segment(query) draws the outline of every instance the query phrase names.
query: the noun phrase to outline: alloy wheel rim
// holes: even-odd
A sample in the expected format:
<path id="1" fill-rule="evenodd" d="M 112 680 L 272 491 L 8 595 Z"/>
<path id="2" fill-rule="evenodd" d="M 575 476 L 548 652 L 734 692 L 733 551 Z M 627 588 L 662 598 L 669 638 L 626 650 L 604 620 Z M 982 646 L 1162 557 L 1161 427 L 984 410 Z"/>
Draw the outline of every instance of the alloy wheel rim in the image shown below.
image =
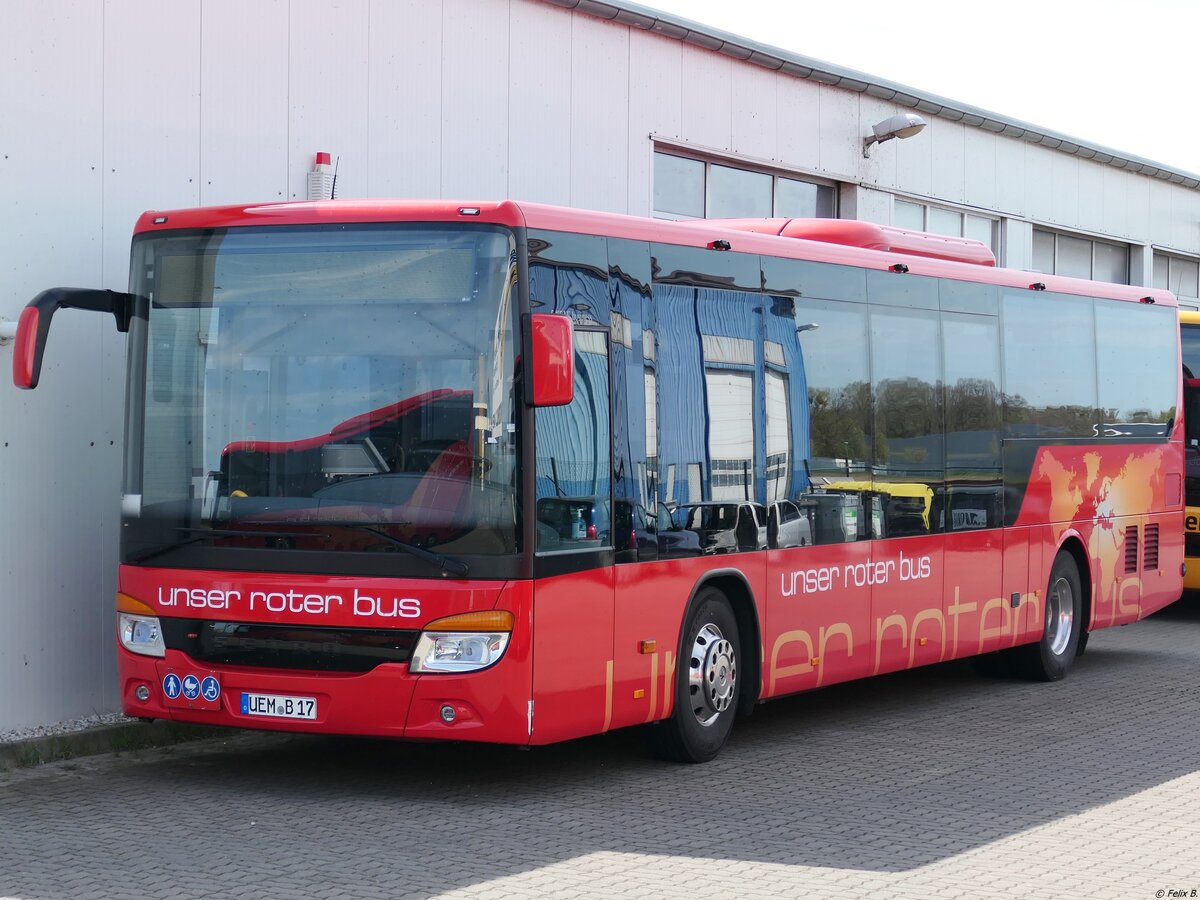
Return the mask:
<path id="1" fill-rule="evenodd" d="M 715 624 L 707 623 L 699 629 L 694 640 L 689 663 L 688 685 L 690 708 L 700 726 L 708 727 L 715 723 L 720 715 L 728 709 L 736 695 L 737 661 L 733 647 Z"/>
<path id="2" fill-rule="evenodd" d="M 1073 629 L 1074 608 L 1072 587 L 1066 578 L 1060 576 L 1052 586 L 1047 599 L 1047 617 L 1046 628 L 1049 639 L 1049 646 L 1052 654 L 1059 656 L 1064 653 L 1070 640 Z"/>

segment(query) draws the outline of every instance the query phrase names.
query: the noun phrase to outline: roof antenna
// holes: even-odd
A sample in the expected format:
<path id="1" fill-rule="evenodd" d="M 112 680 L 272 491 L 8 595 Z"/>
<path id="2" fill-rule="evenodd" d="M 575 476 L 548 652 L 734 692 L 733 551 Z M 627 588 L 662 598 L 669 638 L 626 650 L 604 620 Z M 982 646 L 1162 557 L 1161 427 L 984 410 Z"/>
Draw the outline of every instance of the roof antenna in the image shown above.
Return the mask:
<path id="1" fill-rule="evenodd" d="M 330 199 L 336 199 L 336 187 L 338 168 L 340 164 L 340 155 L 335 158 L 334 171 L 331 186 Z"/>

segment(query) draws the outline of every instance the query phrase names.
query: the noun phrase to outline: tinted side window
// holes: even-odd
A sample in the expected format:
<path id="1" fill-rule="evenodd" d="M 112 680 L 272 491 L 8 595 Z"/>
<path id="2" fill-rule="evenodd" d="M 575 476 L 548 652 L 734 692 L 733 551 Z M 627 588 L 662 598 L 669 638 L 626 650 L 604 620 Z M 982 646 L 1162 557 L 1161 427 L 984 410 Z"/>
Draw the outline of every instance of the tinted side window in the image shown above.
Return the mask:
<path id="1" fill-rule="evenodd" d="M 810 467 L 812 474 L 844 477 L 868 471 L 873 459 L 872 449 L 874 421 L 868 358 L 868 326 L 866 305 L 803 298 L 797 301 L 797 319 L 807 381 L 811 430 Z"/>
<path id="2" fill-rule="evenodd" d="M 935 531 L 939 525 L 934 515 L 934 498 L 940 494 L 944 477 L 942 392 L 941 387 L 941 342 L 936 311 L 893 309 L 871 305 L 871 358 L 875 405 L 875 465 L 873 485 L 876 506 L 882 517 L 882 533 L 874 536 L 898 537 Z"/>
<path id="3" fill-rule="evenodd" d="M 658 482 L 661 499 L 674 508 L 714 499 L 737 500 L 758 499 L 763 479 L 762 455 L 759 449 L 761 425 L 754 415 L 760 359 L 761 330 L 758 257 L 740 254 L 658 244 L 652 245 L 654 280 L 653 291 L 657 337 L 657 359 L 645 392 L 657 388 L 663 401 L 663 427 L 658 429 L 660 457 Z M 740 286 L 753 286 L 755 290 L 736 290 Z"/>
<path id="4" fill-rule="evenodd" d="M 707 498 L 714 500 L 754 500 L 760 496 L 763 471 L 758 434 L 762 417 L 757 412 L 761 390 L 758 386 L 761 318 L 758 314 L 760 296 L 749 292 L 697 289 L 698 322 L 702 349 L 709 477 Z"/>
<path id="5" fill-rule="evenodd" d="M 609 323 L 610 300 L 609 295 L 606 239 L 592 236 L 540 231 L 531 231 L 528 239 L 530 263 L 529 273 L 531 307 L 537 312 L 569 315 L 578 323 Z"/>
<path id="6" fill-rule="evenodd" d="M 947 489 L 944 505 L 944 529 L 951 530 L 1000 527 L 1003 523 L 1001 449 L 1001 413 L 999 323 L 994 317 L 943 313 L 943 339 L 946 436 L 945 440 Z"/>
<path id="7" fill-rule="evenodd" d="M 1174 419 L 1177 382 L 1175 339 L 1176 316 L 1173 310 L 1136 304 L 1098 300 L 1095 308 L 1100 409 L 1102 413 L 1101 434 L 1107 436 L 1166 436 L 1168 421 Z"/>
<path id="8" fill-rule="evenodd" d="M 1194 324 L 1181 324 L 1180 333 L 1182 348 L 1183 364 L 1187 370 L 1185 377 L 1195 378 L 1200 376 L 1200 325 Z"/>
<path id="9" fill-rule="evenodd" d="M 997 316 L 999 312 L 999 290 L 997 286 L 941 279 L 939 283 L 939 298 L 940 308 L 945 312 L 956 312 L 976 313 Z"/>
<path id="10" fill-rule="evenodd" d="M 761 283 L 759 259 L 756 255 L 712 250 L 666 244 L 652 244 L 654 282 L 701 287 L 759 290 Z"/>
<path id="11" fill-rule="evenodd" d="M 608 243 L 609 289 L 612 308 L 610 349 L 612 354 L 614 465 L 614 500 L 619 503 L 618 509 L 640 508 L 654 510 L 654 474 L 657 464 L 657 413 L 655 392 L 647 389 L 647 382 L 653 377 L 654 351 L 653 319 L 650 307 L 650 260 L 649 243 L 612 239 Z M 614 541 L 617 551 L 635 549 L 646 558 L 653 558 L 653 541 L 643 539 L 638 545 L 632 528 L 618 528 Z M 627 556 L 618 555 L 618 561 L 634 561 Z M 635 515 L 631 512 L 626 517 L 634 524 Z"/>
<path id="12" fill-rule="evenodd" d="M 782 296 L 815 298 L 865 302 L 867 290 L 867 271 L 859 268 L 783 258 L 762 257 L 763 286 L 767 292 Z"/>
<path id="13" fill-rule="evenodd" d="M 881 520 L 881 510 L 870 494 L 874 430 L 875 426 L 868 354 L 868 321 L 866 304 L 797 299 L 796 321 L 807 383 L 810 441 L 808 479 L 814 490 L 796 496 L 801 509 L 808 518 L 812 544 L 837 543 L 871 538 Z M 797 536 L 780 535 L 778 546 L 799 542 Z M 802 526 L 798 536 L 803 538 L 805 530 Z"/>
<path id="14" fill-rule="evenodd" d="M 874 305 L 882 305 L 913 308 L 937 309 L 939 305 L 939 281 L 933 278 L 895 273 L 887 271 L 869 270 L 867 274 L 867 284 L 868 300 Z"/>
<path id="15" fill-rule="evenodd" d="M 1010 439 L 1094 438 L 1097 427 L 1097 405 L 1093 302 L 1090 298 L 1036 292 L 1006 293 L 1002 298 L 1003 319 L 1005 436 Z"/>
<path id="16" fill-rule="evenodd" d="M 575 397 L 570 405 L 536 409 L 536 484 L 537 546 L 539 551 L 594 549 L 613 546 L 610 499 L 611 453 L 608 336 L 605 332 L 575 330 Z"/>

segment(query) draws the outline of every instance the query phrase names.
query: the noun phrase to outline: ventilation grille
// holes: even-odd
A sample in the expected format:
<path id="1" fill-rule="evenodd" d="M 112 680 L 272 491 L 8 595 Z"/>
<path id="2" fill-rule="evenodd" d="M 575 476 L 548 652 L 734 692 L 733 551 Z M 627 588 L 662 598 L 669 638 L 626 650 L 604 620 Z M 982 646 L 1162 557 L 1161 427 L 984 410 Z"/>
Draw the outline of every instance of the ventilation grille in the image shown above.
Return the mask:
<path id="1" fill-rule="evenodd" d="M 1135 573 L 1138 568 L 1138 538 L 1137 527 L 1132 525 L 1127 527 L 1125 533 L 1124 556 L 1124 573 Z"/>
<path id="2" fill-rule="evenodd" d="M 185 652 L 192 660 L 220 665 L 279 668 L 307 671 L 362 673 L 386 663 L 407 663 L 421 632 L 414 630 L 346 628 L 318 626 L 297 626 L 262 623 L 243 623 L 163 617 L 159 619 L 166 648 Z"/>
<path id="3" fill-rule="evenodd" d="M 1147 524 L 1145 530 L 1143 556 L 1143 570 L 1148 571 L 1158 570 L 1159 564 L 1159 524 Z"/>

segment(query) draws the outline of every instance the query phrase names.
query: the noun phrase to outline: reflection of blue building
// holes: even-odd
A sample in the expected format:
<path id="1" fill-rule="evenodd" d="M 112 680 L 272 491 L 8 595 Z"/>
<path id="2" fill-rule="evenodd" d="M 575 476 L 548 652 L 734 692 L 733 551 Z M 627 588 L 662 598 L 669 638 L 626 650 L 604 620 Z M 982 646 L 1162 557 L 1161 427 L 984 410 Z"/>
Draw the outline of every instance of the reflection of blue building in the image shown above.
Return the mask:
<path id="1" fill-rule="evenodd" d="M 791 300 L 771 297 L 750 286 L 760 283 L 757 256 L 717 256 L 706 250 L 582 236 L 541 233 L 531 236 L 530 295 L 534 310 L 569 315 L 576 323 L 577 400 L 569 408 L 538 411 L 537 496 L 606 496 L 603 469 L 608 463 L 603 411 L 608 399 L 599 388 L 607 351 L 611 357 L 614 496 L 651 508 L 657 500 L 673 505 L 712 499 L 772 501 L 806 488 L 804 460 L 808 446 L 807 392 Z M 712 282 L 714 264 L 732 265 L 727 284 Z"/>
<path id="2" fill-rule="evenodd" d="M 772 501 L 803 485 L 803 462 L 808 446 L 807 394 L 794 317 L 788 304 L 755 292 L 671 284 L 655 284 L 654 297 L 658 312 L 660 391 L 673 399 L 663 414 L 672 420 L 661 436 L 661 498 L 671 504 L 710 499 Z"/>
<path id="3" fill-rule="evenodd" d="M 573 235 L 556 236 L 543 249 L 554 264 L 536 264 L 530 266 L 530 296 L 536 310 L 570 316 L 575 321 L 575 400 L 568 406 L 538 410 L 537 419 L 537 497 L 609 497 L 612 470 L 610 420 L 609 330 L 610 313 L 605 239 Z M 564 253 L 571 253 L 573 266 L 563 259 Z M 540 243 L 534 240 L 532 249 L 536 252 Z"/>
<path id="4" fill-rule="evenodd" d="M 575 400 L 568 406 L 539 410 L 537 421 L 537 497 L 607 497 L 609 493 L 611 437 L 609 427 L 609 369 L 607 333 L 593 331 L 576 331 L 575 336 Z"/>

